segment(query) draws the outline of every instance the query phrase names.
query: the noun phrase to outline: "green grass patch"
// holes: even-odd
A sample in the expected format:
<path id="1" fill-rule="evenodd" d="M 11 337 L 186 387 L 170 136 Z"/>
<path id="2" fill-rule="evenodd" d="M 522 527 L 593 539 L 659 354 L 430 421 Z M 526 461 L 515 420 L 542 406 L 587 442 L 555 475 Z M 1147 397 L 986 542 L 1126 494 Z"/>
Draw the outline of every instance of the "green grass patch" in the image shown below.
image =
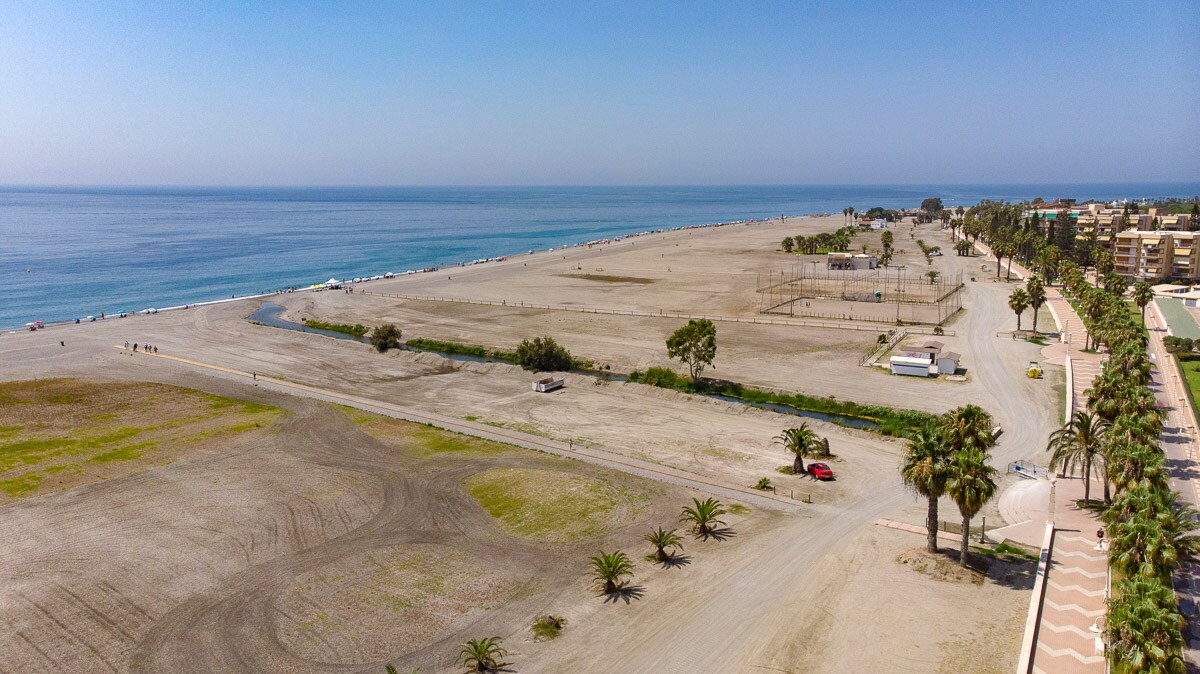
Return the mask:
<path id="1" fill-rule="evenodd" d="M 104 463 L 124 461 L 130 461 L 142 457 L 145 450 L 153 449 L 158 443 L 152 442 L 144 442 L 131 445 L 129 445 L 93 456 L 90 460 L 96 463 Z"/>
<path id="2" fill-rule="evenodd" d="M 994 548 L 990 548 L 978 546 L 971 546 L 972 550 L 978 553 L 994 557 L 1005 558 L 1015 558 L 1026 561 L 1039 561 L 1039 555 L 1030 552 L 1018 546 L 1010 544 L 1006 542 L 1002 542 Z"/>
<path id="3" fill-rule="evenodd" d="M 751 508 L 739 503 L 729 503 L 726 507 L 730 514 L 739 515 L 751 513 Z"/>
<path id="4" fill-rule="evenodd" d="M 335 332 L 349 335 L 360 338 L 365 337 L 371 329 L 360 324 L 352 324 L 333 323 L 314 320 L 314 319 L 305 318 L 301 320 L 305 326 L 310 328 Z"/>
<path id="5" fill-rule="evenodd" d="M 468 478 L 463 482 L 471 494 L 487 512 L 499 521 L 501 528 L 513 535 L 543 541 L 564 543 L 600 536 L 609 532 L 614 523 L 625 522 L 648 502 L 644 496 L 597 479 L 558 471 L 523 468 L 502 468 L 482 472 Z"/>
<path id="6" fill-rule="evenodd" d="M 829 422 L 849 427 L 858 427 L 847 421 L 851 419 L 870 422 L 876 425 L 875 430 L 883 435 L 903 437 L 934 419 L 934 415 L 920 411 L 869 405 L 827 397 L 779 393 L 745 386 L 734 382 L 705 380 L 700 386 L 693 383 L 689 377 L 678 375 L 667 368 L 650 368 L 644 372 L 636 371 L 630 375 L 630 380 L 658 387 L 703 394 L 716 394 L 749 403 L 789 407 L 801 411 L 829 415 Z"/>
<path id="7" fill-rule="evenodd" d="M 42 480 L 42 476 L 34 472 L 28 472 L 16 478 L 4 480 L 0 480 L 0 490 L 12 497 L 24 496 L 34 491 L 39 487 Z"/>
<path id="8" fill-rule="evenodd" d="M 597 274 L 559 274 L 560 277 L 612 283 L 652 284 L 656 282 L 656 279 L 640 277 Z"/>
<path id="9" fill-rule="evenodd" d="M 566 623 L 566 619 L 559 616 L 547 615 L 539 618 L 534 622 L 531 628 L 535 641 L 546 641 L 551 640 L 559 636 Z"/>
<path id="10" fill-rule="evenodd" d="M 423 338 L 415 338 L 407 341 L 406 346 L 415 350 L 424 351 L 430 351 L 453 355 L 461 355 L 482 358 L 487 358 L 511 362 L 516 360 L 515 352 L 491 349 L 478 345 Z"/>
<path id="11" fill-rule="evenodd" d="M 1200 354 L 1175 354 L 1178 367 L 1186 384 L 1187 395 L 1194 411 L 1200 416 L 1200 410 L 1195 402 L 1200 395 Z"/>

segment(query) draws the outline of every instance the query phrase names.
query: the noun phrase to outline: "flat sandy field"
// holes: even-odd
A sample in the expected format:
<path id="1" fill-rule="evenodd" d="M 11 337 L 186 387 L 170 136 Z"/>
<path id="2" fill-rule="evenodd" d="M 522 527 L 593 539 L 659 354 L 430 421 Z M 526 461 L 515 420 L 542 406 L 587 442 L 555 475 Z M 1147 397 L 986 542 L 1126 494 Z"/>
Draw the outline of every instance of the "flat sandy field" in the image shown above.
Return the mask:
<path id="1" fill-rule="evenodd" d="M 950 671 L 963 653 L 978 653 L 979 672 L 1012 670 L 1028 595 L 1018 561 L 997 562 L 978 574 L 961 574 L 920 552 L 921 537 L 872 526 L 881 517 L 921 523 L 924 507 L 898 483 L 901 442 L 872 433 L 663 389 L 567 373 L 567 387 L 548 395 L 530 391 L 531 374 L 509 364 L 451 361 L 431 353 L 375 352 L 366 344 L 252 324 L 245 319 L 262 301 L 247 300 L 0 336 L 0 444 L 0 534 L 13 543 L 0 552 L 0 611 L 10 628 L 0 640 L 0 661 L 24 671 L 93 671 L 380 672 L 387 661 L 403 670 L 450 671 L 462 640 L 500 634 L 518 671 L 880 671 Z M 837 229 L 835 216 L 681 231 L 360 285 L 365 292 L 294 293 L 273 297 L 291 319 L 401 326 L 405 335 L 511 349 L 524 338 L 550 334 L 576 354 L 623 372 L 654 366 L 684 368 L 666 357 L 664 341 L 685 320 L 653 313 L 682 312 L 716 318 L 719 351 L 711 375 L 751 385 L 939 413 L 966 402 L 980 403 L 1007 429 L 994 453 L 998 467 L 1019 458 L 1044 462 L 1045 439 L 1061 417 L 1060 371 L 1029 381 L 1023 366 L 1041 358 L 1038 346 L 1000 336 L 1016 327 L 1005 301 L 1013 286 L 978 274 L 981 258 L 934 257 L 932 269 L 964 274 L 963 309 L 938 339 L 963 356 L 966 382 L 898 377 L 858 363 L 887 324 L 840 322 L 843 327 L 758 323 L 757 276 L 805 260 L 776 250 L 782 236 Z M 642 534 L 657 525 L 675 527 L 682 503 L 711 494 L 739 493 L 750 508 L 728 518 L 735 535 L 725 541 L 684 541 L 687 562 L 665 569 L 645 561 Z M 572 447 L 604 458 L 606 467 L 459 436 L 320 402 L 351 398 L 566 449 Z M 775 470 L 791 461 L 772 438 L 804 420 L 830 441 L 837 481 L 819 482 Z M 634 556 L 640 598 L 608 603 L 589 586 L 586 557 L 616 546 Z M 926 268 L 914 238 L 951 250 L 947 234 L 932 224 L 911 232 L 907 223 L 896 229 L 897 263 Z M 560 638 L 535 642 L 528 625 L 545 612 L 568 618 Z M 756 499 L 749 487 L 767 476 L 780 500 Z M 158 346 L 158 357 L 119 348 L 127 341 Z M 488 303 L 434 301 L 440 296 Z"/>

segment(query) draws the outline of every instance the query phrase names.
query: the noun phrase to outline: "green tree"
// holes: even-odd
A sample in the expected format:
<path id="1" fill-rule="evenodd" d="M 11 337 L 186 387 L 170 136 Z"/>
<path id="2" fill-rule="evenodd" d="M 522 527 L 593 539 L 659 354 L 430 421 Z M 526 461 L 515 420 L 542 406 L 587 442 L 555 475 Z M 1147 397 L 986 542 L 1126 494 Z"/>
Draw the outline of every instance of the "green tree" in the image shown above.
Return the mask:
<path id="1" fill-rule="evenodd" d="M 1112 523 L 1107 527 L 1110 539 L 1109 560 L 1113 568 L 1127 576 L 1139 575 L 1169 580 L 1173 572 L 1185 562 L 1195 559 L 1200 549 L 1200 538 L 1191 533 L 1196 525 L 1197 512 L 1188 505 L 1177 505 L 1169 508 L 1152 510 L 1138 510 L 1127 520 Z"/>
<path id="2" fill-rule="evenodd" d="M 573 361 L 569 351 L 556 343 L 552 337 L 547 336 L 522 341 L 515 352 L 516 358 L 516 363 L 526 370 L 551 372 L 556 371 L 565 371 L 571 368 Z"/>
<path id="3" fill-rule="evenodd" d="M 693 505 L 683 507 L 681 521 L 690 522 L 693 531 L 700 537 L 705 537 L 711 534 L 714 526 L 726 524 L 719 517 L 729 513 L 720 502 L 710 497 L 703 501 L 693 497 Z"/>
<path id="4" fill-rule="evenodd" d="M 955 453 L 950 463 L 949 470 L 950 475 L 946 485 L 946 492 L 956 503 L 962 517 L 962 535 L 959 561 L 961 566 L 966 566 L 968 558 L 970 521 L 996 493 L 997 487 L 994 477 L 997 470 L 988 464 L 989 455 L 985 451 L 974 449 L 966 449 Z"/>
<path id="5" fill-rule="evenodd" d="M 927 550 L 932 553 L 937 553 L 937 532 L 939 527 L 938 510 L 938 501 L 945 493 L 951 455 L 947 448 L 943 443 L 939 426 L 935 421 L 910 434 L 900 473 L 905 484 L 915 492 L 927 499 Z"/>
<path id="6" fill-rule="evenodd" d="M 894 236 L 893 232 L 889 230 L 885 230 L 881 235 L 881 243 L 885 251 L 890 250 L 894 243 Z"/>
<path id="7" fill-rule="evenodd" d="M 660 527 L 656 530 L 642 537 L 655 548 L 655 553 L 656 559 L 660 562 L 667 562 L 671 556 L 666 552 L 666 548 L 682 549 L 682 540 L 675 529 L 667 531 Z"/>
<path id="8" fill-rule="evenodd" d="M 1140 309 L 1142 327 L 1146 324 L 1145 319 L 1146 307 L 1152 300 L 1154 295 L 1152 286 L 1148 283 L 1144 281 L 1139 281 L 1134 286 L 1132 296 L 1134 301 Z"/>
<path id="9" fill-rule="evenodd" d="M 782 247 L 785 253 L 792 253 L 794 248 L 794 240 L 790 237 L 785 237 L 782 241 Z"/>
<path id="10" fill-rule="evenodd" d="M 940 272 L 934 270 L 930 270 L 924 274 L 930 279 L 930 285 L 935 284 L 936 280 L 940 275 Z"/>
<path id="11" fill-rule="evenodd" d="M 799 426 L 786 429 L 779 435 L 774 438 L 775 444 L 781 444 L 787 452 L 793 455 L 793 464 L 792 468 L 793 474 L 803 474 L 805 470 L 803 459 L 812 454 L 819 440 L 815 432 L 808 426 L 807 422 L 802 422 Z"/>
<path id="12" fill-rule="evenodd" d="M 1026 291 L 1021 288 L 1017 288 L 1011 294 L 1008 303 L 1009 307 L 1016 314 L 1017 320 L 1017 331 L 1021 331 L 1021 317 L 1023 312 L 1029 307 L 1030 301 L 1030 297 Z"/>
<path id="13" fill-rule="evenodd" d="M 1026 289 L 1029 299 L 1029 304 L 1033 311 L 1033 322 L 1032 331 L 1037 333 L 1037 327 L 1038 313 L 1041 307 L 1046 301 L 1045 285 L 1041 276 L 1035 274 L 1030 276 L 1027 282 Z"/>
<path id="14" fill-rule="evenodd" d="M 714 325 L 710 319 L 692 319 L 684 326 L 675 331 L 666 342 L 669 357 L 687 364 L 693 382 L 698 383 L 706 366 L 711 366 L 716 353 L 716 331 Z"/>
<path id="15" fill-rule="evenodd" d="M 459 659 L 460 663 L 477 672 L 485 672 L 493 670 L 500 666 L 499 660 L 507 653 L 501 646 L 502 638 L 498 636 L 494 636 L 479 640 L 470 640 L 463 644 Z"/>
<path id="16" fill-rule="evenodd" d="M 376 327 L 371 332 L 369 339 L 370 343 L 378 352 L 382 353 L 394 348 L 400 348 L 401 344 L 402 330 L 393 324 L 388 323 Z"/>
<path id="17" fill-rule="evenodd" d="M 1094 462 L 1103 461 L 1104 436 L 1109 424 L 1092 411 L 1078 410 L 1072 416 L 1069 422 L 1050 436 L 1047 450 L 1051 452 L 1050 466 L 1051 470 L 1073 471 L 1080 466 L 1084 476 L 1085 502 L 1090 500 L 1090 485 Z M 1106 501 L 1108 500 L 1106 479 Z"/>
<path id="18" fill-rule="evenodd" d="M 933 198 L 927 198 L 922 201 L 920 208 L 928 213 L 938 213 L 943 210 L 944 207 L 941 199 L 935 197 Z"/>
<path id="19" fill-rule="evenodd" d="M 985 451 L 994 445 L 993 421 L 990 415 L 977 405 L 969 404 L 950 411 L 941 417 L 941 431 L 943 440 L 954 454 L 969 450 Z"/>
<path id="20" fill-rule="evenodd" d="M 1184 674 L 1187 670 L 1182 654 L 1184 643 L 1182 632 L 1185 626 L 1185 620 L 1178 610 L 1176 598 L 1170 585 L 1156 578 L 1134 577 L 1121 580 L 1114 585 L 1105 622 L 1109 658 L 1114 665 L 1113 670 L 1128 674 Z"/>
<path id="21" fill-rule="evenodd" d="M 597 556 L 590 558 L 595 581 L 603 586 L 603 592 L 608 595 L 616 592 L 620 581 L 624 577 L 633 575 L 633 563 L 624 552 L 618 551 L 611 553 L 601 553 Z"/>

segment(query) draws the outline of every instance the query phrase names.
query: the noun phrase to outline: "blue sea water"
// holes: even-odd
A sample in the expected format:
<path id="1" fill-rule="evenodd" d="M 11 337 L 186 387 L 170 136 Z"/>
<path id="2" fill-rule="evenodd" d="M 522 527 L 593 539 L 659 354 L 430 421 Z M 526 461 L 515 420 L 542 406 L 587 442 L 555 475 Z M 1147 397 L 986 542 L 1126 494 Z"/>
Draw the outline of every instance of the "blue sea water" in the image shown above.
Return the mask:
<path id="1" fill-rule="evenodd" d="M 206 301 L 347 277 L 380 274 L 554 247 L 610 236 L 681 226 L 798 214 L 837 213 L 850 204 L 857 209 L 916 207 L 924 197 L 939 196 L 948 207 L 972 205 L 982 199 L 1078 198 L 1113 199 L 1200 195 L 1200 183 L 1037 185 L 582 187 L 144 188 L 0 187 L 0 327 L 15 327 L 34 320 L 57 321 L 94 314 Z"/>

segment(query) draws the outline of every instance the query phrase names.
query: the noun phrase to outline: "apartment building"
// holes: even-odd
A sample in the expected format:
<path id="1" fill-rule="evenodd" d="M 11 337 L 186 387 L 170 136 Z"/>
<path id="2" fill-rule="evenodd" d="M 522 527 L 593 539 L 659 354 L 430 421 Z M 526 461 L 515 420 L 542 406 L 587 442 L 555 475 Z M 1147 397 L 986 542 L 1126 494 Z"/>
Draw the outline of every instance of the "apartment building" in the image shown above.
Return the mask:
<path id="1" fill-rule="evenodd" d="M 1196 246 L 1197 232 L 1157 230 L 1127 230 L 1115 234 L 1113 249 L 1116 273 L 1134 280 L 1156 281 L 1168 279 L 1200 280 L 1200 246 Z"/>

